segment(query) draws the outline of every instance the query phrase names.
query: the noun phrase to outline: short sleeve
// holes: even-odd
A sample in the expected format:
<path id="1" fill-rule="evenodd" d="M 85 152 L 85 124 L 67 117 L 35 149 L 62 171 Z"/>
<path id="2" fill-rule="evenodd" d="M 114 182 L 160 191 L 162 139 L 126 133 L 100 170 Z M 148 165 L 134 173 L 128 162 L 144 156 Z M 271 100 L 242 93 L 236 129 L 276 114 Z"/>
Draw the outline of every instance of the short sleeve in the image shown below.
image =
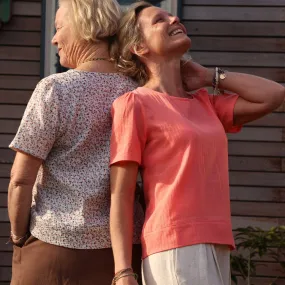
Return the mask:
<path id="1" fill-rule="evenodd" d="M 56 87 L 56 82 L 47 78 L 39 82 L 31 97 L 31 98 L 27 106 L 17 133 L 15 137 L 9 146 L 11 148 L 16 151 L 20 151 L 44 160 L 46 159 L 56 139 L 57 131 L 59 124 L 59 106 Z"/>
<path id="2" fill-rule="evenodd" d="M 137 97 L 138 95 L 132 93 L 128 93 L 115 100 L 112 106 L 112 120 L 113 118 L 111 141 L 111 152 L 110 165 L 120 161 L 132 161 L 136 162 L 141 165 L 142 161 L 142 154 L 145 146 L 146 140 L 145 116 L 142 104 Z"/>
<path id="3" fill-rule="evenodd" d="M 225 94 L 215 95 L 208 95 L 210 96 L 210 100 L 213 106 L 218 117 L 223 125 L 226 132 L 231 133 L 235 133 L 240 131 L 241 130 L 241 126 L 234 126 L 234 121 L 233 123 L 234 115 L 234 107 L 239 96 L 235 94 L 229 94 L 223 93 Z"/>

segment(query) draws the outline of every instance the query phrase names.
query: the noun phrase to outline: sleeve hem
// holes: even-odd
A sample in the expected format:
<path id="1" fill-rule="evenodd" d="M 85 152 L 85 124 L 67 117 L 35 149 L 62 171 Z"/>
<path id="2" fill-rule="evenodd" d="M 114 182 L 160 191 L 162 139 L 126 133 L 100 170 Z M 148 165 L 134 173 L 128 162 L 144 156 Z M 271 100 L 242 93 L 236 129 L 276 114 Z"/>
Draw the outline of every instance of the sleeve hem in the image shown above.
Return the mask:
<path id="1" fill-rule="evenodd" d="M 137 158 L 129 157 L 117 157 L 113 159 L 112 159 L 109 164 L 109 166 L 111 166 L 119 162 L 134 162 L 138 163 L 139 167 L 141 164 L 141 160 Z"/>
<path id="2" fill-rule="evenodd" d="M 232 105 L 230 111 L 231 109 L 231 126 L 225 131 L 228 133 L 238 133 L 242 128 L 242 126 L 240 125 L 234 125 L 234 108 L 237 101 L 239 97 L 238 95 L 234 95 L 236 98 L 233 100 Z"/>
<path id="3" fill-rule="evenodd" d="M 42 156 L 41 156 L 38 154 L 25 148 L 10 144 L 9 147 L 12 150 L 16 152 L 21 152 L 32 156 L 39 159 L 44 160 L 47 158 Z"/>

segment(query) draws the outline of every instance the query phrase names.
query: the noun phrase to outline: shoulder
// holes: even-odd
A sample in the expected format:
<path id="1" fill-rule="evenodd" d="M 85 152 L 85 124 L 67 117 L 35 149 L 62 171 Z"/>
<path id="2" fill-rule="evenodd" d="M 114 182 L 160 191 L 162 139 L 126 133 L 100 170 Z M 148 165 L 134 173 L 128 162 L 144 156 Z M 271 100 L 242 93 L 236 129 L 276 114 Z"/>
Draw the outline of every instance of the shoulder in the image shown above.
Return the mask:
<path id="1" fill-rule="evenodd" d="M 131 91 L 127 92 L 126 93 L 118 97 L 113 103 L 113 105 L 121 105 L 132 104 L 136 104 L 141 103 L 141 97 L 137 92 L 136 94 L 136 90 Z"/>
<path id="2" fill-rule="evenodd" d="M 57 74 L 55 74 L 44 78 L 38 82 L 30 100 L 30 103 L 35 102 L 47 102 L 54 101 L 58 99 L 58 94 L 60 94 L 60 87 L 57 81 Z"/>

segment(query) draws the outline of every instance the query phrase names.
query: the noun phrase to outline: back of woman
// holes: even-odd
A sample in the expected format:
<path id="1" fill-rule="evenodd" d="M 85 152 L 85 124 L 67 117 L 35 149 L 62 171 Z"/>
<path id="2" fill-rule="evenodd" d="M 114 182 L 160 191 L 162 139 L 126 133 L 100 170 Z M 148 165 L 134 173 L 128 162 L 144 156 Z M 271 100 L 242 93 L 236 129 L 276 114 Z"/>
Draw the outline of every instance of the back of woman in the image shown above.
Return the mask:
<path id="1" fill-rule="evenodd" d="M 114 274 L 114 267 L 109 230 L 110 195 L 109 182 L 109 157 L 111 126 L 111 116 L 110 111 L 112 103 L 119 95 L 137 88 L 137 84 L 126 76 L 118 74 L 110 53 L 121 14 L 120 7 L 116 0 L 60 0 L 55 22 L 56 32 L 52 40 L 58 51 L 61 65 L 71 69 L 66 73 L 52 75 L 39 82 L 29 102 L 19 129 L 10 147 L 17 152 L 12 169 L 8 195 L 8 208 L 11 225 L 11 241 L 14 246 L 12 270 L 12 285 L 93 285 L 110 285 Z M 139 239 L 143 217 L 141 209 L 137 202 L 135 225 L 133 266 L 140 270 L 141 250 Z"/>
<path id="2" fill-rule="evenodd" d="M 32 235 L 45 242 L 70 248 L 85 249 L 111 247 L 109 232 L 109 212 L 110 204 L 109 181 L 109 157 L 111 125 L 111 118 L 110 109 L 113 101 L 122 94 L 134 89 L 137 85 L 134 81 L 123 75 L 115 73 L 102 73 L 71 70 L 66 73 L 53 75 L 42 80 L 38 85 L 28 105 L 19 130 L 10 147 L 14 149 L 23 151 L 44 160 L 39 170 L 34 188 L 33 205 L 31 211 L 31 231 Z M 139 244 L 139 228 L 135 239 Z M 138 227 L 142 220 L 136 219 Z M 68 224 L 69 230 L 65 229 Z"/>

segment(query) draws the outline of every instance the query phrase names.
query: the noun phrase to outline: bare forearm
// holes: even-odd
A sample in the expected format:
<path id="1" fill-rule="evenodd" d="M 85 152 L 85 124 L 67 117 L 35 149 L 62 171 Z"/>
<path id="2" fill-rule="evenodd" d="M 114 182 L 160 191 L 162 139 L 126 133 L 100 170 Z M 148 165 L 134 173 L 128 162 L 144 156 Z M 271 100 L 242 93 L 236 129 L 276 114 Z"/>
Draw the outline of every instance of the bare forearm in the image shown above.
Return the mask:
<path id="1" fill-rule="evenodd" d="M 133 196 L 129 197 L 121 197 L 123 196 L 113 194 L 111 204 L 110 221 L 110 225 L 112 244 L 113 251 L 115 263 L 115 272 L 126 268 L 130 268 L 132 263 L 132 249 L 133 227 L 133 202 L 134 204 Z"/>
<path id="2" fill-rule="evenodd" d="M 233 72 L 227 72 L 227 78 L 219 81 L 219 85 L 220 89 L 227 90 L 237 94 L 241 97 L 247 101 L 254 103 L 258 103 L 265 104 L 269 105 L 272 109 L 276 108 L 283 102 L 285 94 L 285 88 L 281 85 L 273 81 L 263 78 L 248 74 L 239 73 Z M 212 83 L 214 71 L 209 69 L 207 79 L 207 84 L 209 87 Z"/>
<path id="3" fill-rule="evenodd" d="M 24 236 L 29 229 L 30 209 L 31 208 L 32 196 L 31 194 L 33 186 L 28 185 L 22 186 L 17 185 L 11 181 L 9 186 L 8 199 L 8 210 L 11 226 L 11 231 L 17 236 Z"/>

